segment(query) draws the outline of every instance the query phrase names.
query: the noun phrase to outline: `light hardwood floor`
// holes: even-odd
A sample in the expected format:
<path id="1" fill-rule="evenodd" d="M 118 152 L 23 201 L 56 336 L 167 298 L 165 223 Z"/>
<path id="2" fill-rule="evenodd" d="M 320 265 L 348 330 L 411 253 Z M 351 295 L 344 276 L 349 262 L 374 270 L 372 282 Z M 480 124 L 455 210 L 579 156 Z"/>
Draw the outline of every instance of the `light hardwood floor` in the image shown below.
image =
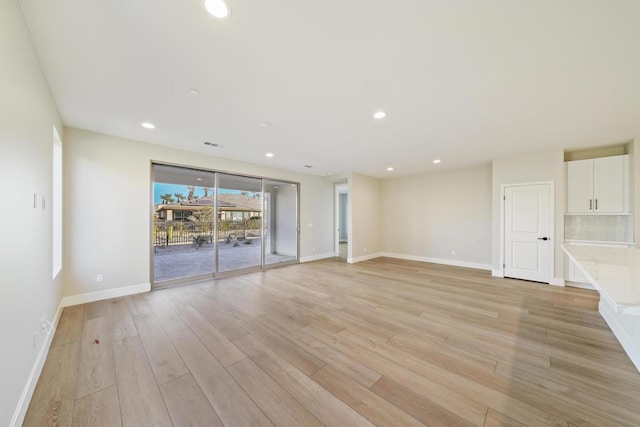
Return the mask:
<path id="1" fill-rule="evenodd" d="M 427 425 L 442 426 L 587 426 L 640 425 L 640 376 L 597 311 L 598 295 L 593 292 L 490 277 L 489 272 L 381 258 L 353 265 L 332 260 L 310 263 L 72 307 L 65 309 L 24 425 L 227 426 L 272 425 L 303 426 Z"/>

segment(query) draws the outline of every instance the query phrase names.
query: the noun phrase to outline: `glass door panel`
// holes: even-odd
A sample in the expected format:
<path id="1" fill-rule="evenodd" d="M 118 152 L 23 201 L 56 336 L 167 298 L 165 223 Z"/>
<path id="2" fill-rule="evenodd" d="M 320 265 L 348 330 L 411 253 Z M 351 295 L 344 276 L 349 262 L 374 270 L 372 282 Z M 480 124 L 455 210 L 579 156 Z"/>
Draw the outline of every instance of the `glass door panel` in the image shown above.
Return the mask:
<path id="1" fill-rule="evenodd" d="M 294 261 L 298 260 L 298 184 L 269 180 L 265 180 L 264 187 L 265 204 L 264 208 L 265 228 L 265 265 Z"/>
<path id="2" fill-rule="evenodd" d="M 214 185 L 215 173 L 186 168 L 154 164 L 152 168 L 153 178 L 153 221 L 152 234 L 153 256 L 153 283 L 176 282 L 201 276 L 214 275 L 214 202 L 215 192 Z"/>
<path id="3" fill-rule="evenodd" d="M 217 173 L 217 185 L 218 234 L 217 238 L 218 246 L 217 252 L 218 272 L 224 272 L 262 266 L 262 179 L 221 173 Z"/>

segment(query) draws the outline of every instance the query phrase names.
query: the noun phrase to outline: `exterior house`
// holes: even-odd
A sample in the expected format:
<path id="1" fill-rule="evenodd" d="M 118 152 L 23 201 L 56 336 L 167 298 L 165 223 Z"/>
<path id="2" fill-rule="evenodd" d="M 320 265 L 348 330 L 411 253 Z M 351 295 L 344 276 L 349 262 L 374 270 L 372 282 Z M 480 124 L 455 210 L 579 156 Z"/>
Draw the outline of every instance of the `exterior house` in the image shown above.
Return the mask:
<path id="1" fill-rule="evenodd" d="M 262 198 L 252 197 L 242 194 L 220 193 L 218 201 L 219 217 L 220 221 L 231 221 L 242 222 L 254 217 L 261 217 L 262 213 L 261 204 Z M 155 212 L 158 220 L 171 221 L 184 221 L 206 207 L 214 207 L 214 196 L 206 196 L 185 201 L 180 203 L 157 205 Z"/>

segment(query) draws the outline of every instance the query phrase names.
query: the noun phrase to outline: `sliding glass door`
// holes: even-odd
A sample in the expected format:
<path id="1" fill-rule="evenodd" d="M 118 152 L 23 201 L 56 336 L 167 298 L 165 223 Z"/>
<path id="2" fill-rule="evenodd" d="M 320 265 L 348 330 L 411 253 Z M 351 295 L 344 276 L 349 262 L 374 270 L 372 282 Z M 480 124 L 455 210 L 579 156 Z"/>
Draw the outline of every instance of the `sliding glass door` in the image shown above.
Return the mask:
<path id="1" fill-rule="evenodd" d="M 155 287 L 231 274 L 232 272 L 263 268 L 270 265 L 298 261 L 298 184 L 294 183 L 169 165 L 152 164 L 152 202 L 152 281 Z"/>
<path id="2" fill-rule="evenodd" d="M 153 165 L 153 226 L 152 230 L 153 250 L 153 282 L 165 282 L 169 283 L 187 278 L 209 277 L 215 272 L 214 257 L 214 216 L 215 173 L 165 165 Z"/>
<path id="3" fill-rule="evenodd" d="M 265 264 L 275 264 L 297 260 L 298 254 L 298 186 L 292 183 L 270 180 L 265 180 L 264 185 L 265 205 L 264 209 L 265 215 Z"/>
<path id="4" fill-rule="evenodd" d="M 262 266 L 262 179 L 221 173 L 217 173 L 218 187 L 217 195 L 218 221 L 218 272 L 225 272 Z"/>

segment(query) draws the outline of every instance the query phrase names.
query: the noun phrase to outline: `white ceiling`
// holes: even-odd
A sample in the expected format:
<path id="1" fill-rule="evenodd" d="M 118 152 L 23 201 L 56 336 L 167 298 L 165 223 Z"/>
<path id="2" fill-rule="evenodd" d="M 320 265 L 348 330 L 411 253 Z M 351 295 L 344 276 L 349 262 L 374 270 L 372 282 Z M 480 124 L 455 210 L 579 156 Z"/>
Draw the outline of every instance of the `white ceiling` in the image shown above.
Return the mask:
<path id="1" fill-rule="evenodd" d="M 640 134 L 640 0 L 383 0 L 264 1 L 228 0 L 234 15 L 222 22 L 204 13 L 203 0 L 21 0 L 50 85 L 65 125 L 244 161 L 317 174 L 357 172 L 384 177 L 476 164 L 504 154 L 560 147 L 569 149 L 625 142 Z M 386 119 L 377 122 L 371 115 L 380 108 L 389 113 Z M 139 124 L 145 120 L 156 124 L 156 130 L 144 130 Z M 204 147 L 203 141 L 217 142 L 225 148 Z M 262 120 L 273 123 L 268 129 L 257 125 Z M 276 154 L 271 160 L 263 156 L 268 150 Z M 200 95 L 190 95 L 189 88 L 198 88 Z M 442 158 L 442 165 L 431 164 L 434 158 Z"/>

